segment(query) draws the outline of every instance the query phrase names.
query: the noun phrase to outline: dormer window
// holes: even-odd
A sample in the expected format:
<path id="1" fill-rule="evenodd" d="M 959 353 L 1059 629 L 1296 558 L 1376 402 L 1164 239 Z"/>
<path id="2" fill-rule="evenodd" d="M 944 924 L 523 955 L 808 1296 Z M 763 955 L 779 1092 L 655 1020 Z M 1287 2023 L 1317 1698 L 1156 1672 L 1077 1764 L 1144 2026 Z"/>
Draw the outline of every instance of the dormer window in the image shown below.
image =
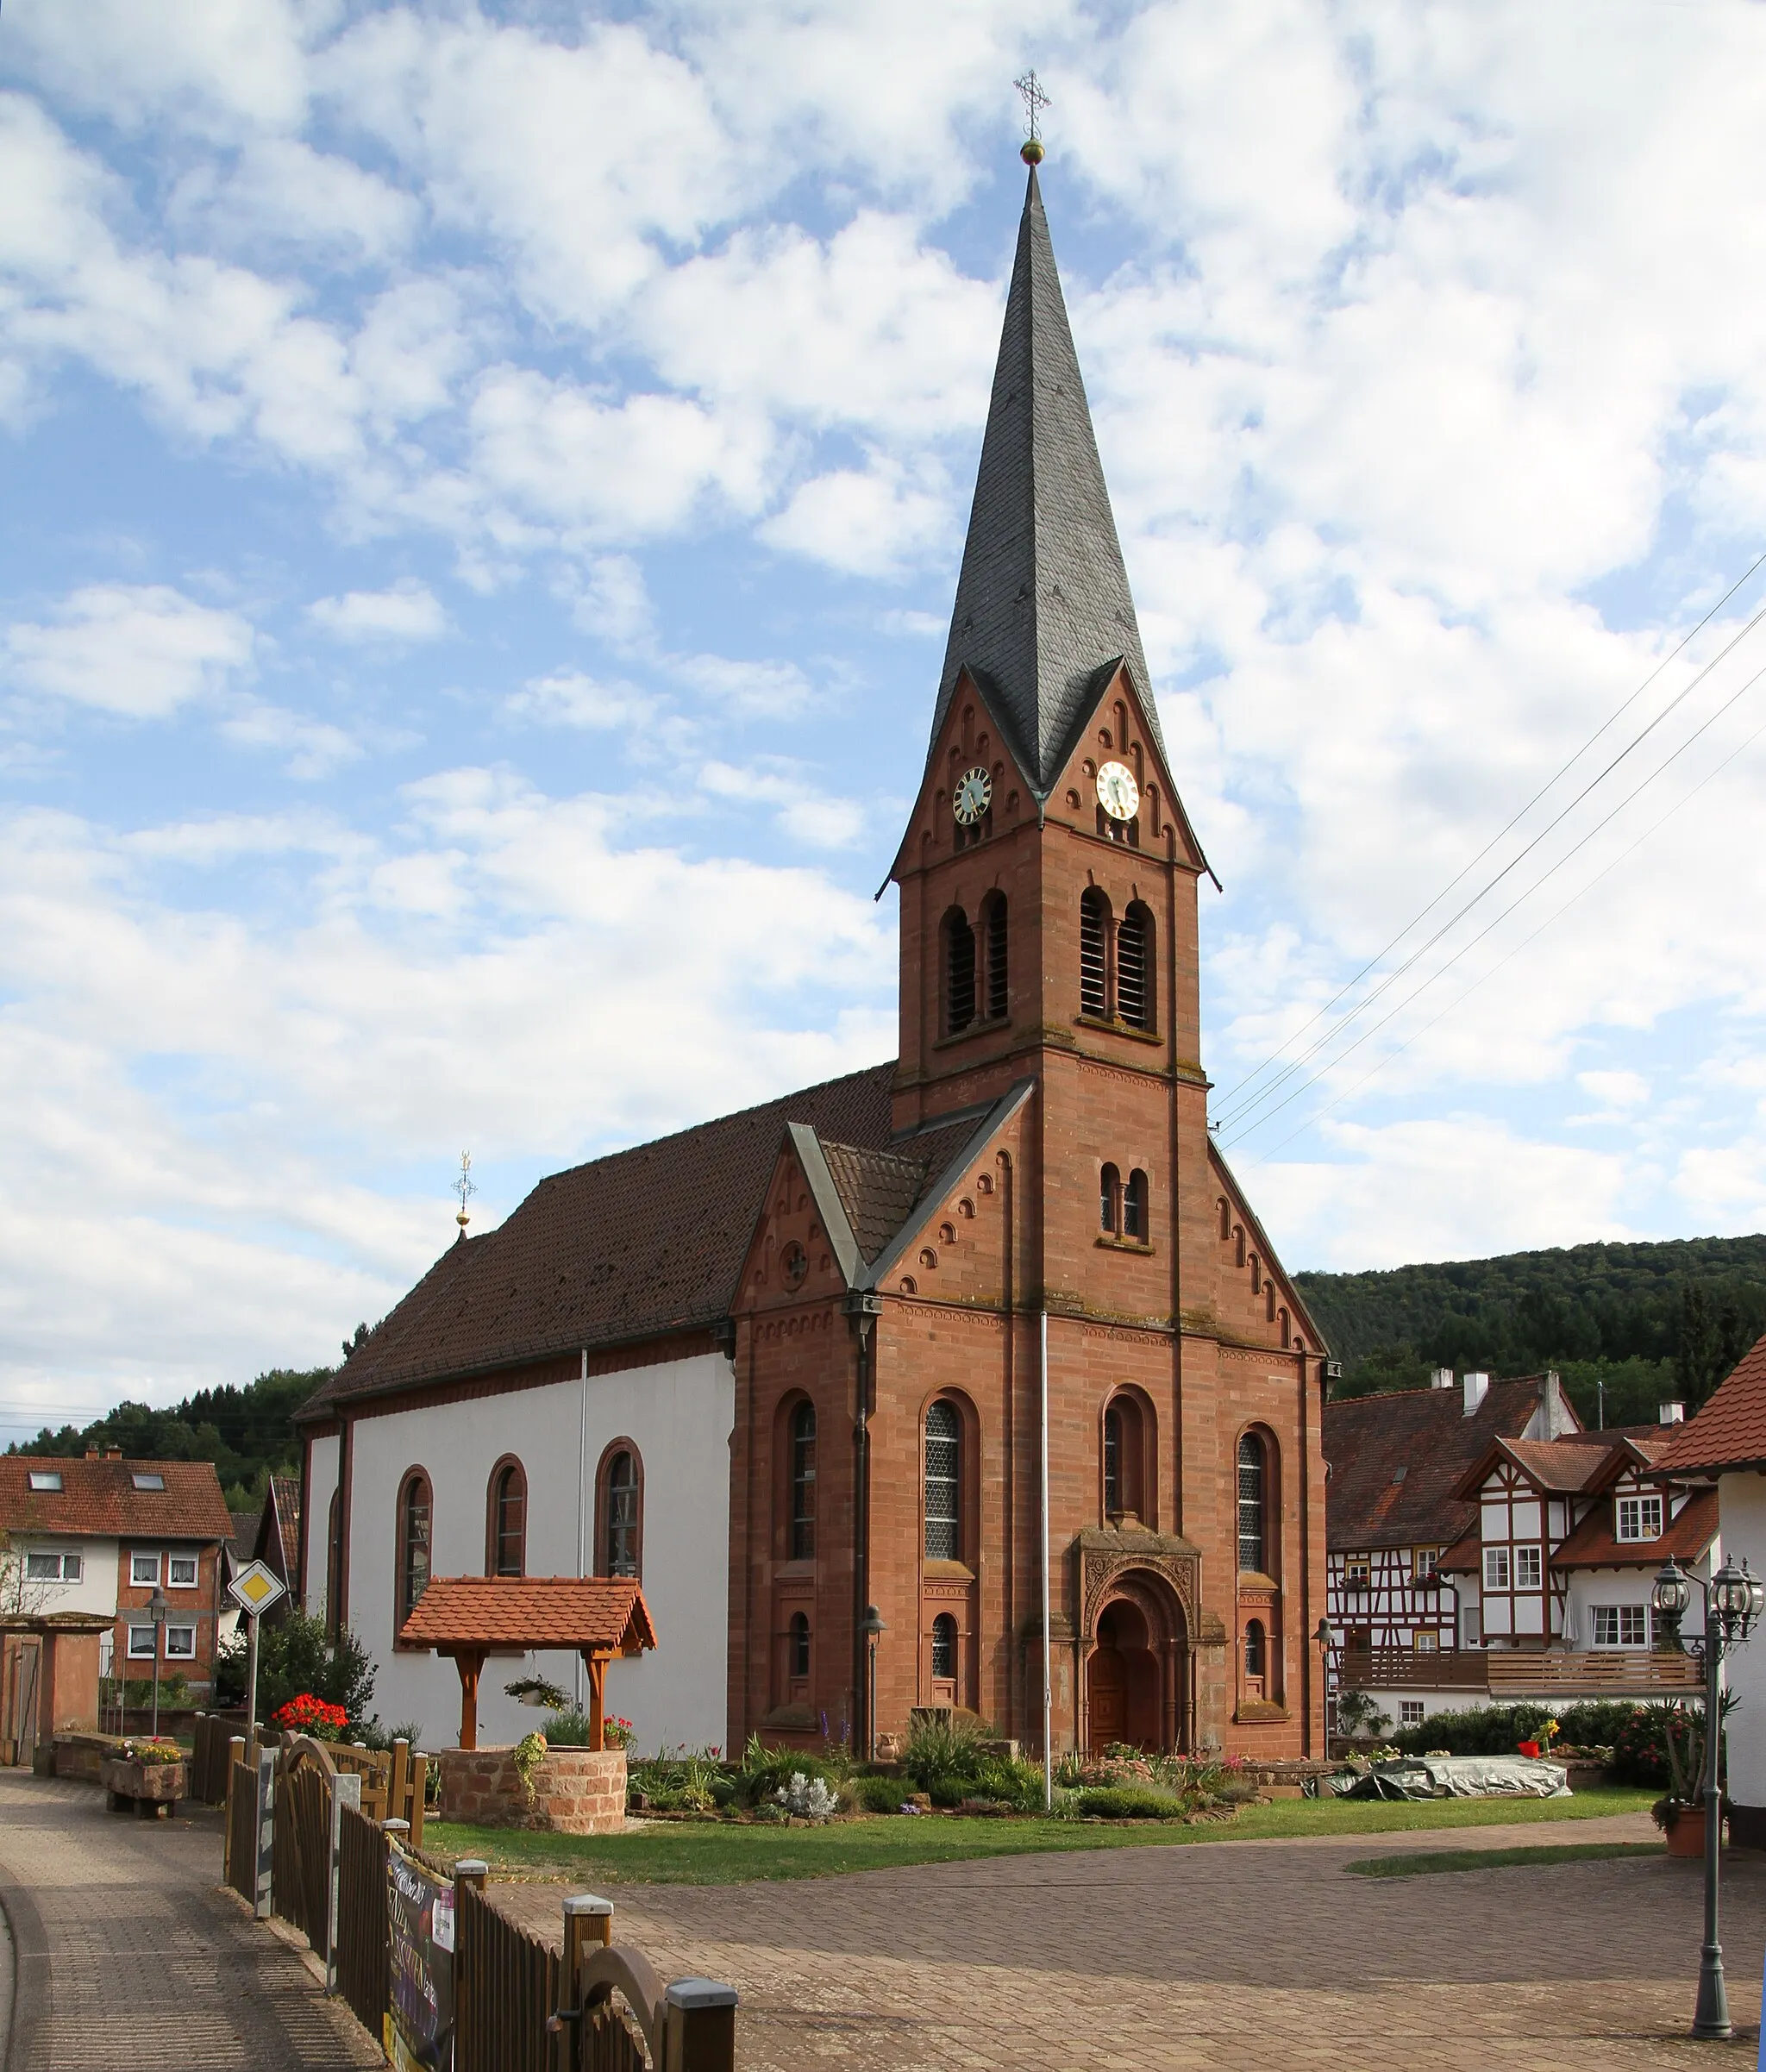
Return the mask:
<path id="1" fill-rule="evenodd" d="M 146 1493 L 163 1492 L 166 1487 L 163 1474 L 152 1471 L 137 1471 L 133 1474 L 131 1479 L 135 1491 Z"/>
<path id="2" fill-rule="evenodd" d="M 1663 1499 L 1659 1494 L 1621 1496 L 1616 1499 L 1617 1522 L 1616 1537 L 1622 1542 L 1647 1542 L 1660 1538 L 1663 1528 Z"/>
<path id="3" fill-rule="evenodd" d="M 28 1473 L 28 1480 L 31 1492 L 46 1493 L 60 1493 L 63 1488 L 63 1478 L 60 1471 L 50 1470 L 33 1470 Z"/>

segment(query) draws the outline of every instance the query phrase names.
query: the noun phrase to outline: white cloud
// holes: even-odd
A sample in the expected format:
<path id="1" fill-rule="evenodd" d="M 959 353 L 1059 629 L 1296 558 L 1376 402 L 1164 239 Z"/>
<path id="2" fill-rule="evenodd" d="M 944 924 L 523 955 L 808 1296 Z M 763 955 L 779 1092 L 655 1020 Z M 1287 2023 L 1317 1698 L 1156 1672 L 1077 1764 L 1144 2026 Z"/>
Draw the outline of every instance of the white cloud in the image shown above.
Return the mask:
<path id="1" fill-rule="evenodd" d="M 216 160 L 199 163 L 182 175 L 167 204 L 167 219 L 185 238 L 198 235 L 220 248 L 262 260 L 267 247 L 285 247 L 287 256 L 323 260 L 327 265 L 364 267 L 385 264 L 410 247 L 420 225 L 421 210 L 415 197 L 343 157 L 317 151 L 293 137 L 270 137 L 249 142 L 230 166 Z"/>
<path id="2" fill-rule="evenodd" d="M 714 798 L 763 804 L 776 807 L 779 824 L 795 840 L 815 848 L 835 848 L 855 847 L 867 833 L 866 811 L 856 801 L 832 793 L 814 770 L 776 759 L 767 767 L 737 767 L 717 761 L 707 761 L 698 773 L 699 787 Z"/>
<path id="3" fill-rule="evenodd" d="M 223 736 L 242 747 L 265 749 L 286 755 L 285 770 L 290 776 L 302 781 L 313 781 L 325 777 L 363 754 L 361 742 L 342 729 L 279 706 L 257 700 L 241 700 L 221 724 Z"/>
<path id="4" fill-rule="evenodd" d="M 220 688 L 251 666 L 255 639 L 250 623 L 238 614 L 203 606 L 167 586 L 97 584 L 74 592 L 58 606 L 50 623 L 16 622 L 5 629 L 7 676 L 21 688 L 136 718 L 164 717 L 190 699 Z"/>
<path id="5" fill-rule="evenodd" d="M 761 536 L 772 544 L 851 575 L 887 579 L 897 576 L 950 542 L 953 515 L 939 481 L 911 478 L 905 468 L 886 458 L 877 457 L 863 470 L 842 468 L 811 479 L 797 490 L 786 508 L 761 528 Z"/>
<path id="6" fill-rule="evenodd" d="M 318 599 L 309 609 L 311 618 L 329 637 L 346 643 L 416 643 L 437 640 L 448 629 L 445 609 L 427 585 L 414 579 L 403 579 L 380 592 L 350 592 L 341 596 Z"/>
<path id="7" fill-rule="evenodd" d="M 598 731 L 629 726 L 655 715 L 655 699 L 629 683 L 608 685 L 577 672 L 562 672 L 531 680 L 504 701 L 509 713 L 545 723 L 559 724 Z"/>
<path id="8" fill-rule="evenodd" d="M 806 709 L 814 694 L 809 679 L 797 664 L 773 660 L 740 659 L 709 654 L 667 657 L 667 666 L 675 677 L 732 713 L 750 716 L 788 717 Z"/>

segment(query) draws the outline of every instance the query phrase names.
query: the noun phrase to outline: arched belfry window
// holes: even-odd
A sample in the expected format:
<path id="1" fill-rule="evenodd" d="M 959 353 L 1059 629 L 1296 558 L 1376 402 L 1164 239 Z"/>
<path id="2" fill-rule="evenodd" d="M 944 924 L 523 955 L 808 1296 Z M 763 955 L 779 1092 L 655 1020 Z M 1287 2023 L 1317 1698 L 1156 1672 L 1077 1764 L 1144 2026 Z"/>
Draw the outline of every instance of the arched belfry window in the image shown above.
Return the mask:
<path id="1" fill-rule="evenodd" d="M 1154 999 L 1153 925 L 1150 911 L 1137 900 L 1127 907 L 1118 930 L 1116 948 L 1116 1012 L 1121 1020 L 1137 1029 L 1150 1030 L 1155 1026 Z"/>
<path id="2" fill-rule="evenodd" d="M 519 1461 L 511 1459 L 500 1462 L 492 1473 L 488 1490 L 486 1571 L 492 1576 L 518 1577 L 525 1573 L 525 1532 L 527 1505 L 527 1487 L 524 1472 Z"/>
<path id="3" fill-rule="evenodd" d="M 1099 1227 L 1103 1231 L 1113 1234 L 1118 1230 L 1121 1207 L 1121 1187 L 1119 1170 L 1113 1163 L 1105 1163 L 1101 1167 L 1099 1176 Z"/>
<path id="4" fill-rule="evenodd" d="M 643 1471 L 640 1455 L 629 1442 L 618 1441 L 604 1455 L 597 1480 L 597 1573 L 604 1576 L 636 1577 L 642 1574 L 642 1546 Z"/>
<path id="5" fill-rule="evenodd" d="M 1080 1005 L 1082 1013 L 1102 1017 L 1107 1013 L 1106 952 L 1108 905 L 1105 894 L 1097 886 L 1087 886 L 1080 898 Z"/>
<path id="6" fill-rule="evenodd" d="M 398 1517 L 398 1625 L 403 1627 L 423 1594 L 430 1580 L 433 1512 L 432 1487 L 426 1474 L 420 1468 L 408 1471 L 399 1490 Z"/>
<path id="7" fill-rule="evenodd" d="M 976 961 L 974 934 L 963 911 L 953 908 L 943 923 L 944 952 L 944 1020 L 946 1035 L 955 1035 L 968 1028 L 976 1017 Z"/>
<path id="8" fill-rule="evenodd" d="M 941 1400 L 931 1405 L 926 1415 L 924 1486 L 924 1549 L 927 1559 L 953 1561 L 960 1558 L 961 1421 L 955 1406 Z"/>
<path id="9" fill-rule="evenodd" d="M 814 1405 L 804 1401 L 793 1412 L 791 1423 L 791 1558 L 797 1561 L 814 1558 L 816 1546 L 817 1419 Z"/>
<path id="10" fill-rule="evenodd" d="M 991 1020 L 1005 1019 L 1009 1009 L 1009 972 L 1006 899 L 1003 892 L 997 891 L 989 893 L 981 908 L 984 962 L 983 989 L 986 1017 Z"/>
<path id="11" fill-rule="evenodd" d="M 1148 1180 L 1144 1172 L 1137 1168 L 1131 1172 L 1123 1192 L 1122 1234 L 1124 1238 L 1144 1243 L 1149 1238 L 1148 1205 Z"/>
<path id="12" fill-rule="evenodd" d="M 1124 1415 L 1120 1403 L 1112 1403 L 1105 1412 L 1104 1441 L 1104 1505 L 1106 1518 L 1120 1517 L 1125 1507 L 1123 1494 L 1123 1475 L 1124 1443 Z"/>
<path id="13" fill-rule="evenodd" d="M 953 1614 L 944 1612 L 935 1618 L 932 1626 L 931 1674 L 937 1681 L 955 1680 L 957 1671 L 957 1621 Z"/>
<path id="14" fill-rule="evenodd" d="M 1267 1462 L 1263 1442 L 1256 1433 L 1247 1433 L 1240 1439 L 1237 1453 L 1237 1517 L 1238 1567 L 1241 1572 L 1267 1573 L 1266 1506 Z"/>

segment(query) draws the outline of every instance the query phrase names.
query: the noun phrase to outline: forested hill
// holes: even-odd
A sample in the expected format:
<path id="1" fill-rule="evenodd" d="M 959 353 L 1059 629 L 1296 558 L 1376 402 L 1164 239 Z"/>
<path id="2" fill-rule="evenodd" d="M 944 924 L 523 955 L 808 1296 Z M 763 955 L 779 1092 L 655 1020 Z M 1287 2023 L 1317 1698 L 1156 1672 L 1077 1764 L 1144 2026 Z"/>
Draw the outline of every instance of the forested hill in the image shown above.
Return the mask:
<path id="1" fill-rule="evenodd" d="M 82 1455 L 89 1446 L 120 1447 L 127 1457 L 214 1462 L 230 1509 L 247 1511 L 262 1503 L 269 1474 L 299 1473 L 299 1452 L 291 1421 L 296 1411 L 333 1370 L 323 1368 L 312 1370 L 271 1370 L 241 1388 L 229 1385 L 199 1392 L 166 1410 L 127 1400 L 84 1430 L 67 1424 L 54 1433 L 46 1428 L 32 1441 L 7 1449 L 16 1453 L 67 1456 Z"/>
<path id="2" fill-rule="evenodd" d="M 1601 1243 L 1362 1274 L 1299 1273 L 1295 1282 L 1345 1372 L 1334 1393 L 1349 1395 L 1426 1386 L 1431 1368 L 1484 1368 L 1500 1376 L 1558 1369 L 1586 1423 L 1597 1421 L 1600 1383 L 1606 1384 L 1606 1423 L 1654 1422 L 1657 1402 L 1678 1397 L 1691 1413 L 1766 1327 L 1766 1235 L 1639 1243 Z"/>

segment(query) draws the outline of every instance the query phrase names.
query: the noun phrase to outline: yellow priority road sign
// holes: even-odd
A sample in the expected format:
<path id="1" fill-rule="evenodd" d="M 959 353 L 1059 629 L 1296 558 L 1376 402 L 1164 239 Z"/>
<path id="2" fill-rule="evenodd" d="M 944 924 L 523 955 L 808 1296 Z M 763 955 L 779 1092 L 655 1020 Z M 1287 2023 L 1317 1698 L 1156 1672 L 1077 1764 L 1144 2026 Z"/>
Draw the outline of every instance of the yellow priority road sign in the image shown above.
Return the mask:
<path id="1" fill-rule="evenodd" d="M 285 1593 L 285 1587 L 262 1561 L 254 1560 L 240 1571 L 229 1585 L 229 1593 L 247 1612 L 254 1616 L 260 1614 Z"/>

